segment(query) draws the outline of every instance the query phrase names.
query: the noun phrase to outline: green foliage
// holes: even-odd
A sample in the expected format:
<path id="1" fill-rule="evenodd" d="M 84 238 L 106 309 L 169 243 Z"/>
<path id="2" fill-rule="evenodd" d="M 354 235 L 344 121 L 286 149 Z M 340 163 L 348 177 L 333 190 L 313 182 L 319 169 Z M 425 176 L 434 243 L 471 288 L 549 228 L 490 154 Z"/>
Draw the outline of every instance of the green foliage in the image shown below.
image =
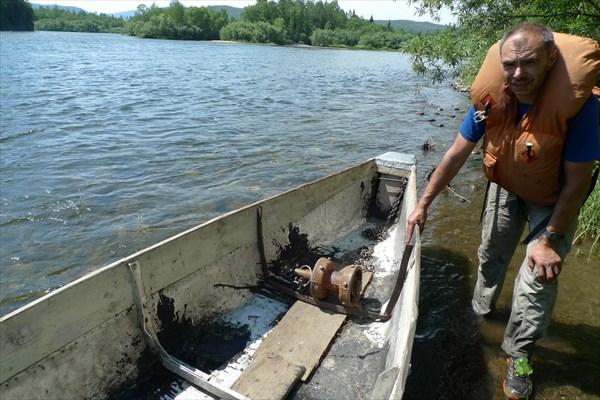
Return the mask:
<path id="1" fill-rule="evenodd" d="M 365 48 L 380 49 L 397 50 L 401 48 L 402 44 L 410 35 L 405 34 L 400 32 L 378 32 L 376 33 L 368 33 L 362 35 L 359 41 L 359 46 Z"/>
<path id="2" fill-rule="evenodd" d="M 600 259 L 600 182 L 597 182 L 592 192 L 580 211 L 579 221 L 576 241 L 580 239 L 587 239 L 592 241 L 589 257 Z M 600 169 L 600 162 L 596 161 L 594 169 Z"/>
<path id="3" fill-rule="evenodd" d="M 0 31 L 34 31 L 34 12 L 30 2 L 23 0 L 0 0 Z"/>
<path id="4" fill-rule="evenodd" d="M 139 5 L 135 16 L 127 22 L 124 29 L 127 34 L 144 38 L 187 40 L 214 40 L 219 39 L 219 32 L 229 22 L 227 13 L 224 8 L 217 11 L 207 7 L 184 7 L 179 1 L 173 0 L 168 8 L 160 8 L 154 4 L 150 7 Z"/>
<path id="5" fill-rule="evenodd" d="M 138 6 L 135 16 L 127 22 L 122 18 L 76 10 L 54 7 L 39 7 L 35 12 L 35 28 L 40 30 L 84 32 L 106 32 L 123 33 L 144 38 L 187 40 L 213 40 L 217 39 L 281 44 L 302 43 L 323 46 L 339 46 L 398 50 L 408 37 L 403 29 L 394 29 L 398 21 L 389 21 L 385 24 L 359 18 L 353 13 L 346 14 L 339 6 L 337 1 L 289 0 L 258 0 L 256 4 L 245 8 L 240 13 L 236 8 L 220 6 L 196 7 L 185 8 L 178 0 L 173 0 L 168 8 L 159 8 L 155 3 L 150 7 L 142 4 Z M 29 4 L 24 0 L 0 0 L 3 7 L 18 2 Z M 235 12 L 244 23 L 229 18 L 228 11 Z M 1 16 L 5 20 L 9 12 L 3 12 Z"/>
<path id="6" fill-rule="evenodd" d="M 461 82 L 471 82 L 478 70 L 487 52 L 489 46 L 485 44 L 470 42 L 462 40 L 460 31 L 456 29 L 447 29 L 442 33 L 434 35 L 423 36 L 419 35 L 411 37 L 402 44 L 401 51 L 410 55 L 412 63 L 413 70 L 434 82 L 441 82 L 449 77 L 456 78 Z"/>
<path id="7" fill-rule="evenodd" d="M 538 22 L 546 24 L 555 31 L 574 34 L 600 40 L 600 31 L 598 23 L 600 19 L 600 3 L 596 0 L 531 0 L 526 2 L 519 0 L 408 0 L 417 6 L 420 14 L 429 14 L 436 17 L 443 6 L 449 8 L 457 18 L 456 26 L 426 39 L 416 37 L 414 43 L 408 43 L 402 50 L 412 55 L 414 68 L 417 72 L 434 81 L 450 78 L 458 79 L 462 85 L 468 85 L 472 82 L 488 48 L 501 38 L 503 32 L 522 22 Z"/>
<path id="8" fill-rule="evenodd" d="M 391 20 L 384 24 L 362 19 L 353 13 L 347 13 L 340 8 L 337 1 L 291 0 L 258 0 L 256 4 L 244 8 L 239 15 L 241 20 L 231 20 L 227 12 L 232 8 L 214 6 L 204 7 L 185 7 L 177 0 L 172 0 L 168 8 L 161 8 L 154 4 L 149 7 L 143 4 L 138 6 L 136 14 L 127 22 L 120 18 L 56 8 L 39 8 L 36 12 L 36 29 L 47 30 L 98 32 L 119 32 L 143 38 L 186 40 L 213 40 L 217 39 L 258 43 L 293 44 L 309 44 L 321 46 L 335 46 L 398 50 L 410 37 L 403 29 L 395 29 Z"/>
<path id="9" fill-rule="evenodd" d="M 273 24 L 276 18 L 280 18 L 281 14 L 279 11 L 277 3 L 273 1 L 262 0 L 258 0 L 256 4 L 252 6 L 246 7 L 242 12 L 242 20 L 252 23 L 261 22 L 266 22 L 270 24 Z"/>
<path id="10" fill-rule="evenodd" d="M 334 30 L 324 29 L 316 29 L 312 34 L 310 38 L 312 44 L 316 46 L 329 47 L 333 46 L 338 47 L 354 47 L 360 42 L 360 36 L 358 32 L 345 29 L 338 29 Z"/>
<path id="11" fill-rule="evenodd" d="M 515 360 L 514 365 L 514 371 L 516 376 L 530 375 L 534 372 L 527 358 L 525 357 L 520 357 Z"/>
<path id="12" fill-rule="evenodd" d="M 282 27 L 282 24 L 275 21 L 275 26 L 263 21 L 254 22 L 240 21 L 234 21 L 223 27 L 220 32 L 220 36 L 222 40 L 239 41 L 254 43 L 268 43 L 285 44 L 287 40 L 287 36 L 285 31 Z"/>
<path id="13" fill-rule="evenodd" d="M 42 31 L 90 32 L 120 32 L 125 24 L 124 18 L 118 18 L 104 14 L 99 15 L 94 13 L 80 12 L 76 12 L 65 9 L 60 9 L 57 7 L 40 7 L 35 12 L 35 29 Z"/>
<path id="14" fill-rule="evenodd" d="M 321 1 L 289 0 L 279 0 L 278 2 L 266 0 L 258 0 L 256 4 L 245 8 L 242 13 L 242 20 L 251 23 L 265 22 L 274 26 L 279 30 L 285 33 L 285 42 L 311 44 L 311 38 L 315 30 L 320 29 L 334 30 L 345 27 L 348 19 L 345 12 L 339 6 L 337 1 L 325 2 Z M 275 21 L 279 21 L 277 26 Z"/>

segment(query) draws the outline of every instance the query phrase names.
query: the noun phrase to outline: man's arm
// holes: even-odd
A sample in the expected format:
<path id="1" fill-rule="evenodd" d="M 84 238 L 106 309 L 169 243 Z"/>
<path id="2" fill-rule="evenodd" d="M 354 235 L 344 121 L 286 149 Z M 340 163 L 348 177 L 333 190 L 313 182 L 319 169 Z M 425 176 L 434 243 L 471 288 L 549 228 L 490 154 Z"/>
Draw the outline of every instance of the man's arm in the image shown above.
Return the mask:
<path id="1" fill-rule="evenodd" d="M 556 232 L 564 234 L 572 220 L 575 218 L 589 188 L 594 162 L 574 162 L 564 161 L 565 183 L 561 191 L 550 220 L 546 228 L 549 232 Z M 554 245 L 542 236 L 529 255 L 528 260 L 529 268 L 537 268 L 539 280 L 554 281 L 560 273 L 562 268 L 562 260 L 555 250 Z"/>
<path id="2" fill-rule="evenodd" d="M 411 241 L 415 225 L 419 225 L 421 233 L 423 231 L 427 218 L 427 209 L 436 197 L 448 184 L 456 175 L 467 159 L 475 147 L 476 143 L 467 141 L 459 132 L 452 146 L 448 149 L 440 163 L 432 175 L 428 184 L 415 209 L 408 218 L 408 222 L 406 234 L 406 242 Z"/>

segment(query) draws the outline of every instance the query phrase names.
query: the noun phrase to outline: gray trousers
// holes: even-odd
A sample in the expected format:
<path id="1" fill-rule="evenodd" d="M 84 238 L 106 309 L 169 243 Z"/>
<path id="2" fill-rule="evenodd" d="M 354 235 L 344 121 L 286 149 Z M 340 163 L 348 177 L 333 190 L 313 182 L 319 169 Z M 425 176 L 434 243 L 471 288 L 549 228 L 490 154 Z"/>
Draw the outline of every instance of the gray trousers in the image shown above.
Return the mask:
<path id="1" fill-rule="evenodd" d="M 477 314 L 484 315 L 493 310 L 500 293 L 510 261 L 521 239 L 528 218 L 530 232 L 553 211 L 553 207 L 544 207 L 521 200 L 515 195 L 492 183 L 489 191 L 483 219 L 482 242 L 478 251 L 479 262 L 478 279 L 474 292 L 472 303 L 473 309 Z M 539 239 L 543 228 L 538 235 L 527 247 L 527 253 L 516 278 L 513 293 L 511 312 L 505 333 L 502 348 L 508 355 L 516 357 L 530 357 L 534 350 L 535 342 L 545 334 L 549 325 L 553 308 L 558 294 L 558 279 L 551 283 L 537 281 L 537 269 L 531 270 L 528 265 L 527 256 Z M 564 237 L 557 246 L 557 251 L 563 261 L 570 250 L 572 241 L 577 225 L 577 217 L 571 223 Z"/>

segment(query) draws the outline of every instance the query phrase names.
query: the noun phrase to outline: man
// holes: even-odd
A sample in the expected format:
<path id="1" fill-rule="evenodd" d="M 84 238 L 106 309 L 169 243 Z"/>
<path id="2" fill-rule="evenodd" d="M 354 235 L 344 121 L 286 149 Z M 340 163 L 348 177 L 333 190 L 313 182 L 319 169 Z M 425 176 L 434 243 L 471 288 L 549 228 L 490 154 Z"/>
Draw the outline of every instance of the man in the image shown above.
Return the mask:
<path id="1" fill-rule="evenodd" d="M 408 220 L 406 238 L 409 242 L 416 224 L 423 230 L 427 217 L 427 210 L 434 199 L 459 171 L 483 134 L 484 170 L 490 182 L 485 208 L 479 257 L 478 279 L 472 301 L 474 313 L 484 316 L 494 309 L 511 258 L 521 238 L 526 222 L 533 240 L 528 243 L 526 256 L 516 278 L 511 312 L 502 347 L 508 355 L 508 372 L 503 385 L 505 395 L 511 399 L 527 399 L 532 390 L 530 358 L 536 342 L 547 330 L 557 295 L 558 281 L 565 257 L 570 249 L 577 223 L 577 214 L 588 190 L 594 161 L 600 157 L 599 102 L 591 93 L 600 67 L 600 50 L 597 43 L 591 40 L 563 34 L 553 34 L 545 25 L 526 23 L 506 32 L 500 42 L 492 47 L 471 89 L 472 105 L 453 144 L 447 151 Z"/>

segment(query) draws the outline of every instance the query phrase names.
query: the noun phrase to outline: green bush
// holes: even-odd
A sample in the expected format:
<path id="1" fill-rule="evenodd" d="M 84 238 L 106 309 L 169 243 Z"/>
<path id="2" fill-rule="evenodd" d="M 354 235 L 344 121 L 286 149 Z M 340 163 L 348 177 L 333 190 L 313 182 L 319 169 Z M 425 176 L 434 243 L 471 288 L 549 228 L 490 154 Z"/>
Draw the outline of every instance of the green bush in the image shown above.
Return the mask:
<path id="1" fill-rule="evenodd" d="M 234 21 L 220 29 L 220 40 L 237 41 L 241 41 L 255 43 L 270 43 L 283 44 L 287 43 L 286 33 L 282 28 L 278 28 L 270 23 L 260 21 L 258 22 Z"/>
<path id="2" fill-rule="evenodd" d="M 400 49 L 401 45 L 404 40 L 405 34 L 398 32 L 394 32 L 385 31 L 381 32 L 366 33 L 362 35 L 359 41 L 358 46 L 369 48 L 378 49 L 391 49 L 396 50 Z"/>
<path id="3" fill-rule="evenodd" d="M 580 211 L 579 222 L 576 234 L 576 240 L 583 239 L 590 240 L 592 243 L 589 256 L 600 259 L 600 182 L 597 182 L 596 186 L 583 206 Z M 596 162 L 595 168 L 600 168 L 600 163 Z"/>

